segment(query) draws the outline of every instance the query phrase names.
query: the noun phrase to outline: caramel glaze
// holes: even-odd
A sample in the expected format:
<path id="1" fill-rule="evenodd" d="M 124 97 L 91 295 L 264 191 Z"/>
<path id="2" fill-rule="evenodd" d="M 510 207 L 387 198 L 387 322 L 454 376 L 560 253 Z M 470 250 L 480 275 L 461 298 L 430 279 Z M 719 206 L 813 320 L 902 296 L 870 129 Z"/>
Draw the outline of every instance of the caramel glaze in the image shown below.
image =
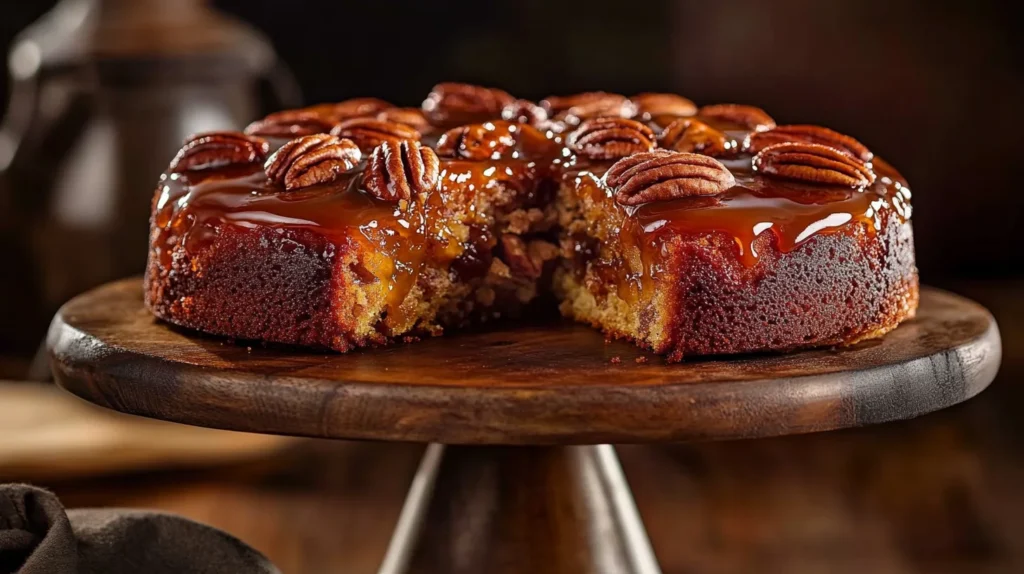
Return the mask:
<path id="1" fill-rule="evenodd" d="M 542 182 L 551 180 L 550 167 L 558 145 L 545 137 L 523 137 L 500 158 L 484 161 L 443 158 L 436 192 L 396 204 L 374 198 L 361 187 L 365 163 L 333 183 L 289 191 L 268 179 L 261 164 L 161 175 L 154 207 L 154 258 L 163 270 L 171 270 L 177 252 L 195 266 L 203 251 L 214 244 L 223 226 L 230 225 L 253 229 L 310 230 L 325 237 L 343 253 L 347 247 L 357 253 L 380 254 L 353 271 L 366 283 L 378 283 L 384 288 L 387 323 L 398 327 L 406 322 L 402 304 L 427 265 L 453 272 L 458 280 L 468 280 L 486 273 L 491 261 L 491 251 L 497 242 L 494 217 L 477 208 L 484 202 L 499 210 L 536 207 L 549 202 L 551 196 L 544 196 Z"/>
<path id="2" fill-rule="evenodd" d="M 287 192 L 267 180 L 261 165 L 162 175 L 154 212 L 155 256 L 163 269 L 170 269 L 172 254 L 179 250 L 192 259 L 215 240 L 221 226 L 314 230 L 340 247 L 352 241 L 381 255 L 389 264 L 366 270 L 366 280 L 383 284 L 389 319 L 395 316 L 425 265 L 433 265 L 466 280 L 486 273 L 496 241 L 492 210 L 478 209 L 481 201 L 513 207 L 544 207 L 551 199 L 542 192 L 544 181 L 561 181 L 581 199 L 601 206 L 600 218 L 589 219 L 591 240 L 598 238 L 604 245 L 581 257 L 579 262 L 615 271 L 620 296 L 632 301 L 651 289 L 662 268 L 662 248 L 668 238 L 682 235 L 723 234 L 735 240 L 737 260 L 750 269 L 760 260 L 753 241 L 761 234 L 770 233 L 779 252 L 789 252 L 815 235 L 834 232 L 856 225 L 876 233 L 889 216 L 906 222 L 911 216 L 910 191 L 904 179 L 889 165 L 876 157 L 872 163 L 878 180 L 865 190 L 803 184 L 759 175 L 752 170 L 749 153 L 721 160 L 735 175 L 736 185 L 719 196 L 661 201 L 630 207 L 619 206 L 601 178 L 612 162 L 588 163 L 574 156 L 563 145 L 564 137 L 551 128 L 538 138 L 536 130 L 521 131 L 516 147 L 485 161 L 442 159 L 438 193 L 398 205 L 374 199 L 360 188 L 362 166 L 335 183 Z M 748 133 L 743 127 L 698 117 L 735 140 L 734 150 Z M 656 116 L 650 123 L 658 131 L 675 117 Z"/>
<path id="3" fill-rule="evenodd" d="M 771 235 L 770 245 L 782 253 L 788 253 L 815 236 L 859 227 L 870 233 L 878 233 L 889 217 L 903 223 L 911 217 L 911 193 L 906 181 L 891 165 L 876 157 L 871 165 L 877 176 L 875 183 L 864 189 L 808 184 L 765 176 L 752 171 L 752 154 L 738 153 L 731 159 L 718 158 L 735 176 L 736 185 L 717 196 L 689 198 L 653 202 L 635 206 L 622 206 L 613 199 L 614 191 L 603 183 L 603 174 L 615 162 L 590 162 L 573 156 L 564 163 L 561 171 L 563 186 L 572 189 L 577 199 L 596 208 L 597 216 L 586 217 L 589 237 L 574 237 L 578 261 L 576 270 L 583 273 L 588 265 L 602 285 L 590 285 L 595 292 L 614 288 L 619 297 L 631 303 L 651 297 L 657 280 L 664 272 L 666 242 L 676 237 L 722 234 L 735 243 L 737 260 L 747 269 L 755 268 L 760 259 L 755 241 L 762 233 Z M 727 149 L 740 149 L 749 131 L 742 126 L 698 116 L 696 118 L 723 132 L 732 140 Z M 657 132 L 677 117 L 659 116 L 650 123 Z"/>
<path id="4" fill-rule="evenodd" d="M 663 246 L 673 237 L 724 234 L 735 242 L 737 259 L 747 268 L 754 268 L 760 259 L 754 240 L 763 234 L 771 234 L 773 247 L 785 254 L 817 235 L 859 226 L 871 233 L 879 232 L 887 218 L 895 217 L 902 222 L 910 218 L 910 190 L 905 181 L 885 162 L 875 159 L 874 168 L 879 177 L 873 185 L 863 190 L 802 184 L 760 176 L 751 170 L 749 154 L 723 162 L 736 177 L 736 185 L 718 196 L 678 199 L 626 207 L 618 204 L 600 178 L 609 165 L 582 165 L 566 171 L 564 176 L 574 188 L 577 196 L 600 206 L 605 214 L 597 225 L 602 248 L 589 255 L 591 265 L 599 276 L 616 285 L 619 297 L 631 302 L 651 294 L 655 281 L 664 270 Z"/>

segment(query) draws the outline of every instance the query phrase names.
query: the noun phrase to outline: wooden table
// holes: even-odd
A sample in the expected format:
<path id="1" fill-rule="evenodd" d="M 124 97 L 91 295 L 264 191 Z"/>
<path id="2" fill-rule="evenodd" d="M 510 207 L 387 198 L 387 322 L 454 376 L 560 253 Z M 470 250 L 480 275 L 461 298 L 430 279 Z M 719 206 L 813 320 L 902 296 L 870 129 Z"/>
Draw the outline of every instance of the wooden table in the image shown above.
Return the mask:
<path id="1" fill-rule="evenodd" d="M 940 563 L 946 571 L 976 571 L 977 566 L 998 572 L 1021 564 L 1022 498 L 1016 494 L 1021 460 L 1009 447 L 1019 446 L 1020 425 L 1014 435 L 1003 428 L 1016 410 L 1006 401 L 986 398 L 923 419 L 876 428 L 771 440 L 619 449 L 664 572 L 820 571 L 928 572 Z M 311 442 L 275 461 L 209 473 L 137 476 L 101 482 L 54 485 L 70 506 L 124 504 L 175 510 L 232 532 L 266 552 L 286 572 L 325 572 L 344 562 L 350 572 L 375 572 L 421 450 L 417 445 Z M 1003 398 L 1020 398 L 1020 393 L 1000 392 Z M 1007 344 L 1007 356 L 1013 356 L 1014 343 Z"/>
<path id="2" fill-rule="evenodd" d="M 973 402 L 914 421 L 820 435 L 672 446 L 625 446 L 618 449 L 651 541 L 665 574 L 773 572 L 902 573 L 1010 573 L 1024 571 L 1024 450 L 1024 427 L 1008 434 L 1008 419 L 999 419 L 1005 379 Z M 177 512 L 231 532 L 268 555 L 287 574 L 334 573 L 342 563 L 351 574 L 373 574 L 379 566 L 423 447 L 411 444 L 310 441 L 273 460 L 215 471 L 156 473 L 50 484 L 69 506 L 137 506 Z"/>

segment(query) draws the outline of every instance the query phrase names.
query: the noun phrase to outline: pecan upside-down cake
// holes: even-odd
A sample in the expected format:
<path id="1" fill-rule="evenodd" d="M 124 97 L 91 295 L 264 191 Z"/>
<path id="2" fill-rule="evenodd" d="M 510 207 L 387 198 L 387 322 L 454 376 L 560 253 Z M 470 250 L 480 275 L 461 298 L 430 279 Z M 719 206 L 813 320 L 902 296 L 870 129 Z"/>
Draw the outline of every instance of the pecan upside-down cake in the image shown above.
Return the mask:
<path id="1" fill-rule="evenodd" d="M 560 302 L 563 314 L 678 360 L 688 356 L 845 345 L 884 334 L 915 313 L 919 293 L 910 219 L 910 191 L 901 175 L 852 137 L 815 125 L 779 125 L 758 107 L 728 104 L 699 107 L 677 95 L 586 93 L 529 103 L 500 90 L 446 82 L 435 87 L 420 108 L 401 108 L 370 97 L 276 113 L 250 125 L 245 131 L 201 134 L 188 141 L 159 181 L 153 208 L 145 303 L 157 317 L 182 326 L 236 338 L 328 347 L 341 352 L 514 314 L 539 295 L 550 291 Z"/>

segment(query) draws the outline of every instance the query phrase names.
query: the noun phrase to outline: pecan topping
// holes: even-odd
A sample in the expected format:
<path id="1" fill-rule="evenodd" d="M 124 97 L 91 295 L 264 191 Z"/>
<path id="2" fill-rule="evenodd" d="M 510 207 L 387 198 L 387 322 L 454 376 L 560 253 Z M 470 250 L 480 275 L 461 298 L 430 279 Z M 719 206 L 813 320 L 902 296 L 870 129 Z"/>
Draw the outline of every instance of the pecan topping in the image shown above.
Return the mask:
<path id="1" fill-rule="evenodd" d="M 811 143 L 791 142 L 772 145 L 765 148 L 753 158 L 753 170 L 769 175 L 803 182 L 854 187 L 863 187 L 875 182 L 875 174 L 864 162 L 832 147 Z"/>
<path id="2" fill-rule="evenodd" d="M 282 138 L 292 138 L 321 133 L 326 133 L 330 131 L 334 123 L 330 118 L 319 112 L 306 109 L 300 110 L 287 110 L 270 114 L 263 119 L 249 124 L 245 129 L 245 134 L 263 137 Z"/>
<path id="3" fill-rule="evenodd" d="M 331 130 L 331 135 L 352 140 L 366 154 L 384 141 L 420 140 L 420 133 L 413 128 L 404 124 L 382 121 L 365 117 L 358 117 L 342 121 Z"/>
<path id="4" fill-rule="evenodd" d="M 178 172 L 263 162 L 269 149 L 268 143 L 263 139 L 236 132 L 210 132 L 196 135 L 189 139 L 170 164 L 170 171 Z"/>
<path id="5" fill-rule="evenodd" d="M 333 123 L 350 118 L 372 116 L 383 110 L 395 107 L 388 102 L 375 98 L 364 97 L 351 99 L 340 102 L 316 104 L 299 110 L 315 114 Z"/>
<path id="6" fill-rule="evenodd" d="M 636 111 L 635 105 L 628 99 L 621 95 L 603 92 L 587 92 L 569 96 L 553 96 L 541 101 L 540 105 L 547 110 L 549 116 L 555 119 L 573 124 L 577 124 L 584 119 L 606 116 L 615 117 L 631 117 L 635 115 Z"/>
<path id="7" fill-rule="evenodd" d="M 377 98 L 367 97 L 349 99 L 332 105 L 331 112 L 335 117 L 340 119 L 364 116 L 372 116 L 383 110 L 395 107 L 390 103 Z"/>
<path id="8" fill-rule="evenodd" d="M 528 100 L 521 99 L 513 102 L 505 106 L 501 115 L 504 120 L 520 123 L 530 124 L 535 126 L 548 119 L 547 111 L 538 105 Z"/>
<path id="9" fill-rule="evenodd" d="M 609 168 L 604 177 L 606 184 L 614 189 L 616 201 L 622 205 L 633 206 L 654 201 L 692 197 L 716 195 L 734 186 L 735 180 L 731 172 L 717 160 L 703 155 L 663 150 L 658 150 L 631 156 L 618 161 Z"/>
<path id="10" fill-rule="evenodd" d="M 566 145 L 576 154 L 592 159 L 603 160 L 619 158 L 638 153 L 649 151 L 655 147 L 655 137 L 653 131 L 644 124 L 630 119 L 610 117 L 602 117 L 584 121 L 576 130 L 569 134 Z"/>
<path id="11" fill-rule="evenodd" d="M 507 121 L 495 121 L 453 128 L 442 135 L 436 146 L 437 153 L 443 157 L 456 157 L 474 160 L 497 159 L 505 152 L 515 146 L 517 142 L 515 134 L 524 128 L 518 124 Z"/>
<path id="12" fill-rule="evenodd" d="M 637 113 L 643 120 L 648 120 L 655 116 L 693 116 L 697 111 L 697 107 L 691 100 L 674 94 L 660 93 L 641 93 L 630 98 L 636 107 Z"/>
<path id="13" fill-rule="evenodd" d="M 736 124 L 752 131 L 764 131 L 775 127 L 775 121 L 762 109 L 752 106 L 732 104 L 718 104 L 701 107 L 697 114 L 701 119 Z"/>
<path id="14" fill-rule="evenodd" d="M 737 142 L 723 132 L 713 128 L 698 120 L 688 118 L 677 120 L 668 125 L 659 137 L 661 147 L 682 152 L 698 153 L 714 157 L 722 157 L 734 154 L 738 147 Z"/>
<path id="15" fill-rule="evenodd" d="M 265 164 L 265 171 L 270 179 L 290 191 L 314 185 L 331 183 L 356 166 L 361 158 L 361 151 L 352 141 L 325 134 L 314 134 L 289 141 L 268 158 Z"/>
<path id="16" fill-rule="evenodd" d="M 430 125 L 423 113 L 419 108 L 391 108 L 380 111 L 376 116 L 377 120 L 402 124 L 409 126 L 422 133 L 430 130 Z"/>
<path id="17" fill-rule="evenodd" d="M 776 127 L 768 131 L 751 133 L 747 138 L 744 144 L 745 149 L 753 153 L 757 153 L 769 146 L 781 143 L 798 142 L 819 144 L 837 149 L 865 162 L 873 160 L 873 154 L 862 144 L 853 138 L 826 128 L 812 125 L 787 125 Z"/>
<path id="18" fill-rule="evenodd" d="M 436 187 L 440 172 L 439 158 L 432 150 L 416 141 L 404 140 L 402 141 L 385 141 L 370 154 L 364 174 L 363 186 L 371 194 L 378 199 L 397 203 L 401 200 L 409 200 L 415 195 L 425 193 Z"/>
<path id="19" fill-rule="evenodd" d="M 449 82 L 436 85 L 423 103 L 422 110 L 430 122 L 436 125 L 442 125 L 454 122 L 464 122 L 481 121 L 500 117 L 503 108 L 515 100 L 512 96 L 502 90 L 460 83 Z"/>

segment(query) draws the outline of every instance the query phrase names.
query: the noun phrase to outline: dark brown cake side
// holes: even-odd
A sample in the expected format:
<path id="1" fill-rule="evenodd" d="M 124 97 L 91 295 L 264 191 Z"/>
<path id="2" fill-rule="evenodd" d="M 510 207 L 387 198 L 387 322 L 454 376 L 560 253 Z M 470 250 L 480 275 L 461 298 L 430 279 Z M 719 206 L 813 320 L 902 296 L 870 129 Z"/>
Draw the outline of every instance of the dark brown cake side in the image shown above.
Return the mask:
<path id="1" fill-rule="evenodd" d="M 747 268 L 737 258 L 734 238 L 721 234 L 672 238 L 666 245 L 665 276 L 674 278 L 652 287 L 653 296 L 632 306 L 621 302 L 601 279 L 569 265 L 558 274 L 556 286 L 563 300 L 563 312 L 605 330 L 609 335 L 630 339 L 676 361 L 689 356 L 791 350 L 803 348 L 851 344 L 886 333 L 913 314 L 917 307 L 918 281 L 913 255 L 911 224 L 890 218 L 878 234 L 857 228 L 816 236 L 789 253 L 781 253 L 767 234 L 755 241 L 761 260 L 755 268 Z"/>
<path id="2" fill-rule="evenodd" d="M 333 348 L 341 352 L 372 342 L 383 342 L 383 336 L 373 331 L 359 332 L 359 306 L 354 296 L 347 300 L 337 294 L 352 292 L 354 259 L 351 248 L 339 247 L 314 233 L 297 229 L 281 233 L 268 229 L 254 231 L 239 227 L 224 226 L 215 244 L 191 256 L 178 247 L 169 268 L 151 260 L 146 273 L 146 304 L 157 316 L 175 324 L 209 333 L 237 338 Z"/>
<path id="3" fill-rule="evenodd" d="M 670 347 L 660 350 L 676 360 L 686 356 L 761 351 L 786 351 L 802 348 L 852 344 L 888 332 L 915 312 L 918 299 L 918 281 L 913 255 L 911 224 L 890 218 L 873 238 L 862 228 L 851 228 L 835 234 L 817 236 L 790 253 L 782 254 L 774 246 L 762 245 L 762 268 L 746 277 L 723 252 L 730 247 L 719 238 L 717 246 L 707 246 L 699 242 L 676 240 L 670 251 L 670 259 L 680 278 L 667 309 Z"/>

